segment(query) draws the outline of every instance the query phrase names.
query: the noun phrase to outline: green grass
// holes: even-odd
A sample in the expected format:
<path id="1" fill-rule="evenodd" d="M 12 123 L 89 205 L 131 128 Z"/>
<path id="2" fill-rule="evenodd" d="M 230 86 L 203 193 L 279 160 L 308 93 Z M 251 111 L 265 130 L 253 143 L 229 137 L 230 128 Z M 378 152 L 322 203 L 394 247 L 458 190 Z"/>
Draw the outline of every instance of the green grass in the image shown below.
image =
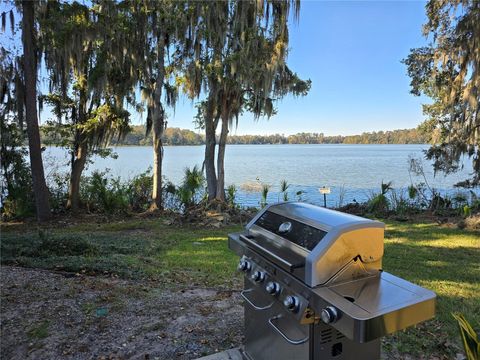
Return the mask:
<path id="1" fill-rule="evenodd" d="M 231 286 L 239 283 L 239 277 L 235 275 L 236 264 L 238 260 L 234 254 L 227 249 L 226 234 L 241 229 L 237 226 L 215 230 L 186 227 L 181 228 L 165 225 L 161 219 L 150 220 L 129 220 L 120 222 L 100 224 L 82 224 L 64 228 L 55 228 L 44 230 L 28 229 L 22 225 L 10 225 L 2 227 L 1 255 L 1 263 L 90 274 L 111 274 L 134 279 L 144 278 L 151 279 L 174 285 Z"/>
<path id="2" fill-rule="evenodd" d="M 212 287 L 241 288 L 241 277 L 234 272 L 238 259 L 227 247 L 226 235 L 230 232 L 241 230 L 240 225 L 219 229 L 199 229 L 192 226 L 178 227 L 165 225 L 161 219 L 132 219 L 100 224 L 85 223 L 73 226 L 39 231 L 23 225 L 2 225 L 1 254 L 2 263 L 91 274 L 106 274 L 135 279 L 153 279 L 171 287 L 185 287 L 194 285 Z M 384 350 L 393 352 L 408 353 L 418 357 L 423 354 L 446 354 L 453 357 L 461 348 L 457 326 L 450 313 L 462 312 L 476 330 L 480 330 L 480 232 L 443 227 L 430 223 L 403 223 L 388 221 L 385 239 L 384 270 L 435 291 L 438 297 L 436 319 L 389 337 L 384 341 Z"/>
<path id="3" fill-rule="evenodd" d="M 39 323 L 32 327 L 27 331 L 27 335 L 32 339 L 43 339 L 49 336 L 48 331 L 49 326 L 49 322 L 48 321 L 44 321 L 40 323 Z"/>
<path id="4" fill-rule="evenodd" d="M 445 353 L 453 357 L 456 349 L 461 350 L 460 339 L 456 322 L 450 313 L 455 312 L 463 313 L 474 328 L 480 331 L 480 232 L 466 231 L 453 228 L 443 227 L 430 223 L 422 223 L 416 224 L 406 223 L 388 222 L 385 237 L 384 269 L 389 272 L 436 292 L 437 296 L 436 318 L 425 325 L 421 325 L 414 329 L 399 333 L 394 336 L 400 351 L 419 355 L 423 353 Z"/>

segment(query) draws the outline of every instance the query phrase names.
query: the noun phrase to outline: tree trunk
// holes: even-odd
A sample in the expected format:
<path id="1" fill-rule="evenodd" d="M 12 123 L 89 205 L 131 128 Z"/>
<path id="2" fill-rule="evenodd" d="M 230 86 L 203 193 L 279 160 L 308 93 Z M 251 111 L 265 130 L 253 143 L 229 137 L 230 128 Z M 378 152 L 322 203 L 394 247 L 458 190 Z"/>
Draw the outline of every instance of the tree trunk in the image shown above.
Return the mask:
<path id="1" fill-rule="evenodd" d="M 80 182 L 82 173 L 85 167 L 87 156 L 87 146 L 85 141 L 81 141 L 77 149 L 73 163 L 72 168 L 70 179 L 69 192 L 69 197 L 67 203 L 67 209 L 71 209 L 72 212 L 77 212 L 80 207 Z"/>
<path id="2" fill-rule="evenodd" d="M 162 173 L 163 151 L 163 147 L 162 138 L 164 130 L 164 120 L 163 109 L 158 109 L 153 111 L 153 147 L 154 158 L 153 173 L 153 186 L 152 199 L 153 201 L 151 205 L 150 210 L 158 210 L 163 208 L 162 197 Z"/>
<path id="3" fill-rule="evenodd" d="M 224 164 L 226 144 L 228 133 L 228 120 L 224 118 L 222 120 L 222 125 L 218 148 L 217 161 L 217 184 L 216 199 L 225 202 L 225 175 Z"/>
<path id="4" fill-rule="evenodd" d="M 209 100 L 205 122 L 205 169 L 207 184 L 208 200 L 210 201 L 216 198 L 217 184 L 217 180 L 215 166 L 215 148 L 216 144 L 215 133 L 216 129 L 214 115 L 214 107 L 213 100 Z"/>
<path id="5" fill-rule="evenodd" d="M 157 39 L 157 58 L 158 62 L 157 69 L 157 74 L 155 86 L 152 114 L 153 148 L 154 155 L 153 180 L 152 203 L 149 210 L 159 210 L 163 209 L 162 195 L 162 174 L 163 152 L 163 147 L 162 138 L 165 125 L 164 112 L 161 101 L 163 84 L 165 75 L 164 61 L 165 51 L 165 34 L 160 34 Z"/>
<path id="6" fill-rule="evenodd" d="M 26 119 L 29 148 L 29 152 L 37 217 L 38 221 L 43 221 L 49 219 L 51 215 L 49 200 L 49 194 L 45 179 L 42 159 L 40 138 L 36 105 L 37 99 L 36 85 L 37 81 L 37 69 L 34 22 L 34 9 L 35 3 L 32 1 L 22 1 L 23 14 L 22 29 L 22 34 L 24 57 L 25 101 Z"/>

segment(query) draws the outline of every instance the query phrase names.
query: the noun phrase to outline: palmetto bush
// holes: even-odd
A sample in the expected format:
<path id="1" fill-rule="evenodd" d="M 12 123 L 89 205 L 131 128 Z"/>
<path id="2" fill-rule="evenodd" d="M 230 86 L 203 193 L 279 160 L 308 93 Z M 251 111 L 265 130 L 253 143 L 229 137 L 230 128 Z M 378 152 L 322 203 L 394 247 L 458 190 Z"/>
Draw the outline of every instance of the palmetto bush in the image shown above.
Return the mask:
<path id="1" fill-rule="evenodd" d="M 374 214 L 379 216 L 386 215 L 390 208 L 390 202 L 387 197 L 387 193 L 392 189 L 392 182 L 385 183 L 384 184 L 382 180 L 381 187 L 381 193 L 373 194 L 367 203 L 367 211 Z"/>
<path id="2" fill-rule="evenodd" d="M 185 168 L 183 181 L 180 187 L 177 188 L 176 193 L 180 201 L 183 206 L 184 210 L 195 205 L 199 199 L 200 193 L 204 186 L 205 179 L 201 170 L 196 164 L 193 168 Z"/>

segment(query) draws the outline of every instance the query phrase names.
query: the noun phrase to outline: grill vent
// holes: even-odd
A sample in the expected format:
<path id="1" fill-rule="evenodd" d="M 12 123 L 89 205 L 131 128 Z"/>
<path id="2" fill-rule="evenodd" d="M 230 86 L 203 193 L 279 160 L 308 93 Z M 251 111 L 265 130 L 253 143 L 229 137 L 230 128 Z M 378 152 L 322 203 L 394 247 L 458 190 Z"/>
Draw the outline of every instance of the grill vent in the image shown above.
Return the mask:
<path id="1" fill-rule="evenodd" d="M 320 343 L 320 344 L 324 344 L 332 341 L 332 329 L 330 328 L 323 330 L 320 333 L 320 338 L 321 336 Z"/>
<path id="2" fill-rule="evenodd" d="M 343 334 L 337 331 L 336 334 L 336 338 L 337 340 L 342 339 L 345 337 Z"/>

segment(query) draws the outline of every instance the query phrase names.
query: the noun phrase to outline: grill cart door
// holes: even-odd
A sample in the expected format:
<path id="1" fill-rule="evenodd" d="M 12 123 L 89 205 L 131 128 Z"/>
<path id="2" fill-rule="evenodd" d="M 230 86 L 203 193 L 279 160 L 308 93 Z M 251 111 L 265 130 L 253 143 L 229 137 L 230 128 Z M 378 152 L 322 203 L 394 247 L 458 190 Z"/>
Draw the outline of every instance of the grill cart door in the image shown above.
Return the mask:
<path id="1" fill-rule="evenodd" d="M 297 320 L 288 316 L 284 316 L 277 319 L 278 315 L 284 313 L 284 310 L 278 302 L 272 303 L 272 297 L 254 286 L 247 280 L 245 280 L 245 290 L 243 295 L 246 299 L 244 308 L 245 314 L 245 342 L 244 347 L 246 355 L 252 359 L 280 359 L 303 360 L 310 358 L 309 347 L 310 325 L 300 325 Z M 301 342 L 298 344 L 293 344 L 281 336 L 280 331 L 293 342 Z M 269 323 L 272 322 L 278 329 L 278 331 Z"/>

